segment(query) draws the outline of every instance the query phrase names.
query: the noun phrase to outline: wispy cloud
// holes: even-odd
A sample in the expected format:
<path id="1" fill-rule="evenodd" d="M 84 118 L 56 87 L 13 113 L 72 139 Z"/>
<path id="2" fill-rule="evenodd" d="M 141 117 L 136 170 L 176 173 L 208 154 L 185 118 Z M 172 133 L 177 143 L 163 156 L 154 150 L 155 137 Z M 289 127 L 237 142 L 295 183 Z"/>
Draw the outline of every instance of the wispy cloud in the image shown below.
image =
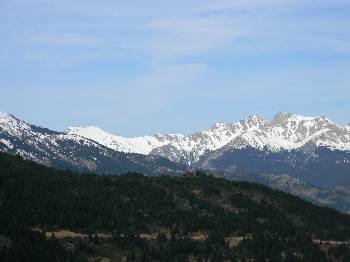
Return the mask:
<path id="1" fill-rule="evenodd" d="M 129 100 L 128 100 L 131 106 L 140 106 L 147 111 L 157 111 L 164 110 L 171 104 L 175 97 L 183 95 L 183 91 L 187 88 L 190 88 L 194 81 L 210 70 L 205 64 L 174 64 L 168 65 L 158 64 L 150 68 L 150 73 L 133 78 L 125 83 L 124 82 L 122 94 L 128 94 Z"/>
<path id="2" fill-rule="evenodd" d="M 89 46 L 102 44 L 103 40 L 94 36 L 90 35 L 77 34 L 71 33 L 35 33 L 37 34 L 27 35 L 23 37 L 23 40 L 28 42 L 28 43 L 37 45 L 54 46 Z"/>
<path id="3" fill-rule="evenodd" d="M 229 11 L 233 9 L 238 10 L 249 10 L 267 7 L 285 6 L 289 1 L 267 0 L 218 0 L 214 1 L 208 1 L 201 7 L 201 11 Z"/>
<path id="4" fill-rule="evenodd" d="M 224 17 L 204 17 L 178 18 L 167 18 L 155 20 L 149 23 L 149 27 L 153 34 L 150 44 L 152 52 L 158 56 L 163 56 L 168 57 L 175 56 L 194 55 L 208 51 L 211 51 L 223 47 L 232 39 L 240 36 L 241 30 L 235 27 L 231 20 Z"/>
<path id="5" fill-rule="evenodd" d="M 317 100 L 310 90 L 317 86 L 323 85 L 322 92 L 344 98 L 349 81 L 346 71 L 349 67 L 350 43 L 350 0 L 188 0 L 170 1 L 150 0 L 146 1 L 42 0 L 22 0 L 0 1 L 0 33 L 1 37 L 0 60 L 0 88 L 17 86 L 26 89 L 32 95 L 30 101 L 24 92 L 0 93 L 7 100 L 15 96 L 22 96 L 24 113 L 31 106 L 38 112 L 35 100 L 46 101 L 35 93 L 40 87 L 60 105 L 60 101 L 69 100 L 67 112 L 74 110 L 78 99 L 81 105 L 88 101 L 83 110 L 92 114 L 105 116 L 112 112 L 122 114 L 125 127 L 132 121 L 137 122 L 142 114 L 145 125 L 151 121 L 155 112 L 179 112 L 179 104 L 184 105 L 181 109 L 191 111 L 199 121 L 211 121 L 203 111 L 192 107 L 201 104 L 203 99 L 216 107 L 216 115 L 225 115 L 229 118 L 235 110 L 248 111 L 255 107 L 275 109 L 271 104 L 283 110 L 284 101 L 290 101 L 290 105 L 301 105 L 297 102 L 305 87 L 308 91 L 303 99 L 319 109 L 324 105 L 324 100 Z M 170 125 L 168 115 L 164 116 L 163 121 Z M 214 115 L 213 110 L 207 109 L 206 113 Z M 11 101 L 4 109 L 13 107 Z M 56 92 L 49 90 L 54 85 Z M 88 85 L 90 92 L 84 92 Z M 349 105 L 342 106 L 349 111 Z M 334 104 L 337 98 L 331 97 Z M 332 90 L 326 92 L 328 85 Z M 310 67 L 315 73 L 309 72 Z M 286 99 L 286 94 L 292 98 Z"/>
<path id="6" fill-rule="evenodd" d="M 13 8 L 20 10 L 19 14 L 25 13 L 25 8 L 29 8 L 33 25 L 37 23 L 35 32 L 26 32 L 24 38 L 31 43 L 33 49 L 45 46 L 49 48 L 86 47 L 93 47 L 114 50 L 122 49 L 134 54 L 138 53 L 141 57 L 148 56 L 151 64 L 156 60 L 167 60 L 174 59 L 173 63 L 178 63 L 178 59 L 202 55 L 200 63 L 209 63 L 205 60 L 207 55 L 220 54 L 224 52 L 228 54 L 251 55 L 261 54 L 277 51 L 286 52 L 313 48 L 314 44 L 312 39 L 319 39 L 318 47 L 330 51 L 347 52 L 347 39 L 329 39 L 330 33 L 324 31 L 331 26 L 331 32 L 338 29 L 340 23 L 326 20 L 332 26 L 325 24 L 323 16 L 319 17 L 314 15 L 307 17 L 302 15 L 306 8 L 316 9 L 319 7 L 345 5 L 346 0 L 320 0 L 316 2 L 309 0 L 288 0 L 284 1 L 270 0 L 221 0 L 196 2 L 192 1 L 180 1 L 175 5 L 166 4 L 153 1 L 138 4 L 109 2 L 97 4 L 93 1 L 58 1 L 33 0 L 29 1 L 14 1 Z M 342 22 L 344 29 L 342 34 L 348 34 L 350 30 L 346 26 L 347 18 Z M 89 18 L 79 16 L 79 13 L 88 15 Z M 96 25 L 89 30 L 85 27 Z M 95 26 L 103 21 L 103 26 Z M 17 34 L 9 37 L 18 38 Z M 19 41 L 24 39 L 20 36 Z"/>
<path id="7" fill-rule="evenodd" d="M 133 87 L 147 86 L 152 87 L 156 87 L 162 89 L 167 87 L 171 87 L 172 85 L 190 81 L 195 80 L 199 76 L 209 70 L 208 66 L 205 64 L 174 64 L 168 65 L 160 64 L 162 65 L 156 64 L 158 65 L 153 66 L 151 72 L 143 76 L 138 77 L 129 81 L 129 85 Z"/>
<path id="8" fill-rule="evenodd" d="M 317 6 L 327 5 L 331 4 L 332 6 L 339 5 L 348 4 L 348 0 L 319 0 L 316 2 L 313 0 L 260 0 L 215 0 L 213 1 L 206 1 L 200 8 L 201 11 L 208 11 L 206 12 L 215 11 L 222 11 L 226 12 L 233 11 L 251 11 L 258 10 L 271 9 L 272 8 L 276 10 L 281 9 L 300 8 L 304 8 L 309 7 L 314 8 Z"/>

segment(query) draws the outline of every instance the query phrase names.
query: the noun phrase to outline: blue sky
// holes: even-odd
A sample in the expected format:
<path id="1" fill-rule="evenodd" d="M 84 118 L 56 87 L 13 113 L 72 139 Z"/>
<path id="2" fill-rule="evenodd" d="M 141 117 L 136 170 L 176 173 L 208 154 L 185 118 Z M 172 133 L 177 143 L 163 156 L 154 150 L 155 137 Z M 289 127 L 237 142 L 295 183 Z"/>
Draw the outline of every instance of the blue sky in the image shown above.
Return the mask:
<path id="1" fill-rule="evenodd" d="M 38 0 L 0 0 L 0 110 L 14 114 L 26 120 L 57 130 L 63 130 L 69 126 L 83 126 L 96 125 L 112 133 L 129 136 L 158 133 L 190 133 L 209 127 L 216 121 L 233 122 L 252 114 L 259 114 L 270 120 L 277 111 L 286 111 L 306 115 L 325 115 L 342 125 L 350 122 L 350 0 L 234 0 L 195 0 L 162 1 L 146 0 L 142 1 Z"/>

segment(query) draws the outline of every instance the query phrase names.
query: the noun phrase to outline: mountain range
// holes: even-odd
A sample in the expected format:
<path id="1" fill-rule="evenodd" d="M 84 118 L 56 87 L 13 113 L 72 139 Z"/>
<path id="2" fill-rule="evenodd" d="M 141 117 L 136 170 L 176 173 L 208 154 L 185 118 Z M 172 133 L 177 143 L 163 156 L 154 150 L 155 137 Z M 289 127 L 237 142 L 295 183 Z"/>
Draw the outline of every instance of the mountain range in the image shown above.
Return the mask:
<path id="1" fill-rule="evenodd" d="M 161 174 L 178 175 L 190 169 L 202 169 L 215 175 L 235 180 L 246 180 L 260 183 L 301 196 L 316 203 L 331 206 L 346 212 L 350 212 L 350 130 L 350 125 L 342 127 L 325 117 L 306 117 L 294 114 L 280 112 L 270 122 L 260 116 L 252 115 L 236 123 L 217 123 L 208 129 L 191 135 L 173 134 L 160 134 L 128 138 L 111 134 L 97 127 L 71 127 L 62 132 L 58 132 L 30 124 L 7 113 L 0 113 L 0 151 L 16 154 L 45 165 L 61 169 L 69 169 L 81 172 L 93 172 L 99 174 L 121 174 L 129 172 L 141 172 L 148 175 L 157 175 Z"/>
<path id="2" fill-rule="evenodd" d="M 227 124 L 225 123 L 217 123 L 207 130 L 190 135 L 171 134 L 165 135 L 159 134 L 152 136 L 148 136 L 131 138 L 127 138 L 110 134 L 96 127 L 89 127 L 85 128 L 77 127 L 67 129 L 66 133 L 82 136 L 88 138 L 115 150 L 130 153 L 151 154 L 160 155 L 177 162 L 184 162 L 190 165 L 195 163 L 208 151 L 214 151 L 226 147 L 240 149 L 249 146 L 256 149 L 276 152 L 284 150 L 289 150 L 298 149 L 310 143 L 335 150 L 350 151 L 350 126 L 342 127 L 334 123 L 326 117 L 305 117 L 289 113 L 280 112 L 274 117 L 272 121 L 268 121 L 261 117 L 256 115 L 250 116 L 236 123 Z"/>
<path id="3" fill-rule="evenodd" d="M 23 157 L 45 165 L 60 169 L 68 169 L 81 172 L 93 172 L 99 174 L 123 174 L 129 172 L 140 172 L 150 175 L 164 174 L 164 173 L 173 175 L 180 174 L 186 170 L 185 166 L 171 161 L 165 158 L 154 155 L 144 155 L 120 152 L 109 148 L 92 140 L 73 134 L 53 131 L 45 128 L 29 124 L 7 113 L 0 113 L 0 150 L 8 153 L 21 155 Z"/>
<path id="4" fill-rule="evenodd" d="M 227 124 L 223 123 L 217 123 L 208 129 L 191 135 L 172 134 L 127 138 L 110 134 L 96 127 L 83 128 L 79 127 L 67 129 L 66 134 L 81 136 L 97 142 L 107 147 L 118 151 L 160 156 L 175 162 L 198 168 L 238 172 L 270 173 L 279 175 L 286 174 L 299 178 L 321 187 L 329 188 L 350 183 L 350 126 L 342 127 L 325 117 L 305 117 L 294 114 L 281 112 L 277 114 L 272 121 L 268 121 L 261 117 L 256 115 L 251 116 L 236 123 Z"/>

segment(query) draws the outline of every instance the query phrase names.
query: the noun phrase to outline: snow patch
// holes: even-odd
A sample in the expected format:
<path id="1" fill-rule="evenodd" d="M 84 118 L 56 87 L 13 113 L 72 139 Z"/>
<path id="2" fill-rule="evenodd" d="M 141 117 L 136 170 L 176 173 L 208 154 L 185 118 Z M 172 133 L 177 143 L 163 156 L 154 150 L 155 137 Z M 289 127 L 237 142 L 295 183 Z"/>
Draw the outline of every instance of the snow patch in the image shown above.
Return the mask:
<path id="1" fill-rule="evenodd" d="M 10 141 L 4 139 L 0 139 L 0 143 L 2 143 L 8 147 L 9 149 L 13 149 L 13 146 Z"/>

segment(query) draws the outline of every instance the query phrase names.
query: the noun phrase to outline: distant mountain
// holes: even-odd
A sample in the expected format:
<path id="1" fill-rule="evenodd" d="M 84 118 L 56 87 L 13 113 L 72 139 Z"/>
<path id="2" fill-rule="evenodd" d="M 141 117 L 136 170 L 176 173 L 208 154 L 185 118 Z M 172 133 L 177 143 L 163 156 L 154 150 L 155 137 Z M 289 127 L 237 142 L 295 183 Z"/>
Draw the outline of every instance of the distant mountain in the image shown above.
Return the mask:
<path id="1" fill-rule="evenodd" d="M 62 169 L 70 169 L 78 171 L 91 172 L 102 174 L 122 174 L 128 172 L 141 172 L 152 175 L 161 174 L 180 174 L 187 168 L 180 164 L 158 156 L 152 155 L 133 154 L 120 152 L 111 149 L 92 140 L 74 134 L 58 132 L 29 124 L 9 114 L 4 113 L 0 113 L 0 150 L 12 154 L 18 154 L 27 159 L 49 166 Z"/>
<path id="2" fill-rule="evenodd" d="M 224 172 L 216 171 L 212 174 L 218 177 L 224 177 L 227 179 L 235 181 L 245 181 L 257 183 L 265 185 L 274 189 L 280 190 L 302 198 L 314 203 L 322 206 L 326 206 L 334 208 L 345 213 L 350 213 L 350 192 L 348 189 L 342 190 L 342 188 L 326 189 L 319 188 L 300 179 L 284 174 L 280 175 L 252 173 L 234 172 Z"/>
<path id="3" fill-rule="evenodd" d="M 209 152 L 202 156 L 195 166 L 207 169 L 220 170 L 231 172 L 250 172 L 254 173 L 287 174 L 296 177 L 320 187 L 331 188 L 350 182 L 350 151 L 337 150 L 322 146 L 317 146 L 314 144 L 309 144 L 297 149 L 276 151 L 256 149 L 250 146 L 239 148 L 233 147 L 230 143 L 228 145 L 218 150 Z"/>
<path id="4" fill-rule="evenodd" d="M 174 161 L 181 162 L 191 165 L 195 164 L 201 157 L 209 151 L 214 151 L 226 147 L 241 149 L 247 147 L 251 147 L 260 150 L 276 152 L 283 151 L 288 151 L 301 148 L 308 144 L 312 143 L 317 147 L 325 147 L 331 150 L 350 151 L 350 126 L 342 127 L 334 123 L 326 117 L 305 117 L 294 114 L 281 112 L 276 115 L 273 120 L 269 122 L 257 115 L 253 115 L 236 123 L 229 124 L 223 123 L 217 123 L 209 129 L 190 135 L 160 135 L 130 138 L 126 138 L 109 134 L 95 127 L 85 128 L 74 128 L 68 129 L 68 133 L 86 137 L 118 151 L 160 155 Z"/>
<path id="5" fill-rule="evenodd" d="M 333 207 L 349 213 L 350 193 L 350 126 L 341 127 L 325 117 L 304 117 L 287 113 L 279 113 L 269 122 L 258 116 L 251 116 L 233 124 L 217 123 L 207 130 L 190 135 L 168 134 L 160 134 L 130 138 L 112 135 L 96 127 L 83 128 L 79 127 L 68 128 L 65 132 L 58 132 L 29 124 L 9 114 L 0 113 L 0 151 L 16 154 L 43 164 L 57 168 L 91 172 L 102 174 L 119 174 L 136 171 L 151 175 L 167 174 L 172 175 L 182 174 L 189 168 L 203 169 L 212 172 L 216 175 L 223 174 L 230 179 L 256 182 L 297 195 L 316 203 Z"/>
<path id="6" fill-rule="evenodd" d="M 254 115 L 233 124 L 217 123 L 207 130 L 190 135 L 159 135 L 131 138 L 126 138 L 109 134 L 97 128 L 72 128 L 67 130 L 68 134 L 86 137 L 108 147 L 119 151 L 158 155 L 173 161 L 199 168 L 229 171 L 261 173 L 266 173 L 278 175 L 287 174 L 306 181 L 319 187 L 332 188 L 346 183 L 350 184 L 350 126 L 342 127 L 325 117 L 306 117 L 294 114 L 281 112 L 276 115 L 272 121 L 268 121 L 259 116 Z"/>
<path id="7" fill-rule="evenodd" d="M 223 148 L 240 149 L 250 147 L 260 151 L 278 152 L 289 151 L 302 148 L 308 144 L 312 143 L 317 147 L 325 147 L 331 150 L 350 151 L 350 134 L 349 129 L 338 126 L 325 117 L 317 117 L 313 118 L 300 116 L 287 113 L 278 113 L 270 123 L 259 116 L 251 116 L 237 123 L 229 124 L 218 123 L 208 130 L 186 137 L 179 143 L 172 143 L 156 149 L 152 151 L 152 153 L 163 156 L 175 161 L 182 161 L 187 163 L 194 164 L 199 161 L 201 157 L 207 153 L 222 149 Z"/>
<path id="8" fill-rule="evenodd" d="M 73 135 L 76 135 L 90 139 L 99 143 L 107 147 L 115 150 L 120 152 L 131 153 L 135 153 L 148 155 L 154 149 L 182 139 L 185 135 L 167 134 L 165 135 L 159 134 L 151 136 L 143 136 L 139 137 L 129 138 L 113 135 L 95 126 L 85 128 L 77 127 L 71 127 L 66 130 L 65 133 Z"/>

